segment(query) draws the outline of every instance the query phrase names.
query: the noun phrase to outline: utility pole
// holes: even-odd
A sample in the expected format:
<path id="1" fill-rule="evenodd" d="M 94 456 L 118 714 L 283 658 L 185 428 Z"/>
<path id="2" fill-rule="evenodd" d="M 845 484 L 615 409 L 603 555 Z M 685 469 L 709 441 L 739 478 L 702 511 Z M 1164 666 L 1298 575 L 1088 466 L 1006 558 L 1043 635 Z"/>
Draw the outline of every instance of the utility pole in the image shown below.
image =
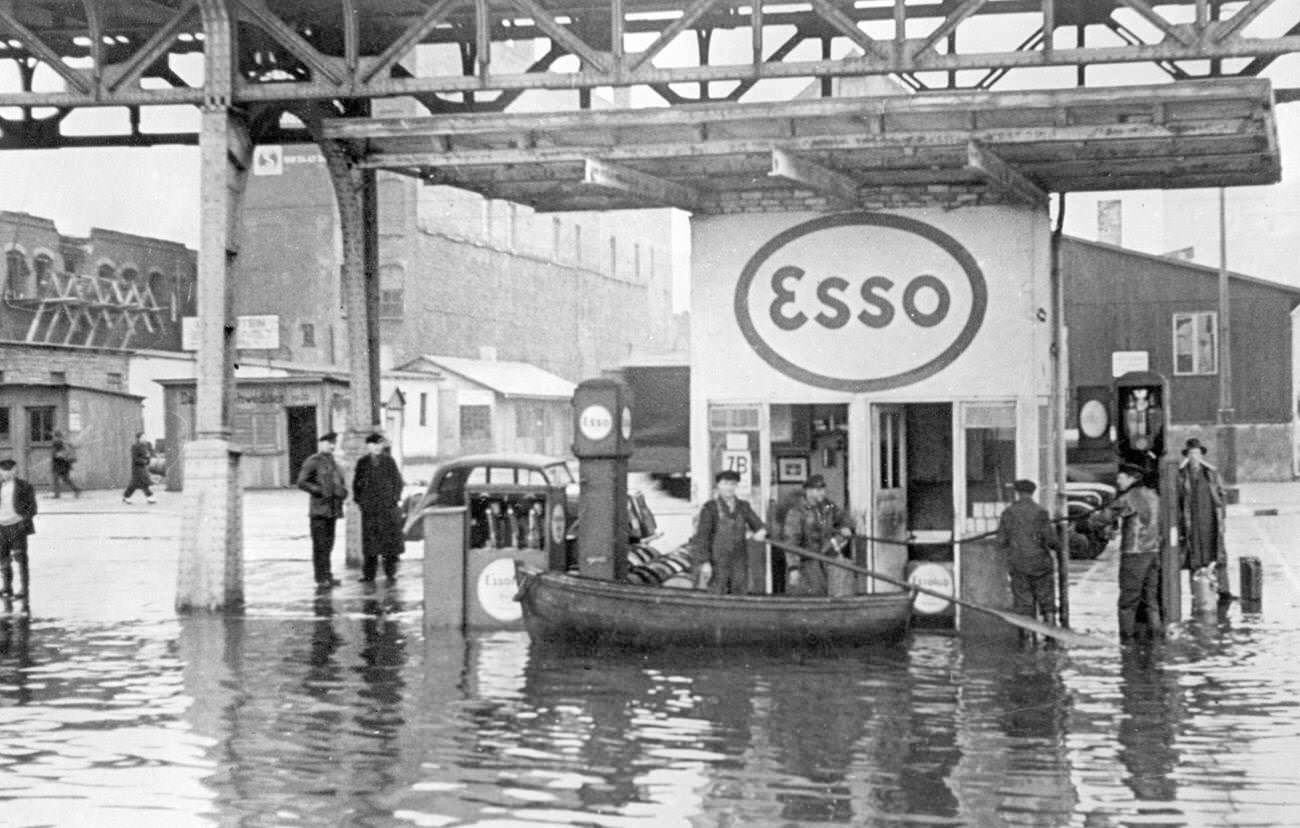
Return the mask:
<path id="1" fill-rule="evenodd" d="M 1219 193 L 1220 259 L 1218 277 L 1218 322 L 1217 333 L 1218 349 L 1219 403 L 1216 420 L 1216 435 L 1217 461 L 1224 483 L 1231 485 L 1237 483 L 1233 400 L 1230 340 L 1230 297 L 1227 255 L 1226 189 L 1221 187 Z"/>

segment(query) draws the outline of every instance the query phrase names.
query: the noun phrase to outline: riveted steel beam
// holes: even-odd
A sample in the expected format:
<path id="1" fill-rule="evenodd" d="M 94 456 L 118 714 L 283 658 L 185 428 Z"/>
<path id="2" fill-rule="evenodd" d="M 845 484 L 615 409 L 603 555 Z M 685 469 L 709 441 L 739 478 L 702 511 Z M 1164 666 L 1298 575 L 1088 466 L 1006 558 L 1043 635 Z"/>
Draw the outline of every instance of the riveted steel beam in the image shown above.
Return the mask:
<path id="1" fill-rule="evenodd" d="M 105 88 L 110 93 L 128 84 L 135 84 L 150 66 L 167 55 L 181 30 L 194 15 L 198 7 L 198 0 L 187 0 L 150 38 L 147 42 L 138 49 L 129 60 L 120 65 L 105 67 Z"/>
<path id="2" fill-rule="evenodd" d="M 92 86 L 86 79 L 83 74 L 64 63 L 62 57 L 34 32 L 18 20 L 14 13 L 4 6 L 0 6 L 0 29 L 7 30 L 15 38 L 35 57 L 42 61 L 66 81 L 83 96 L 91 96 L 93 91 Z"/>
<path id="3" fill-rule="evenodd" d="M 828 168 L 783 149 L 774 148 L 771 155 L 772 166 L 768 177 L 781 179 L 802 185 L 814 191 L 836 199 L 850 206 L 856 206 L 859 202 L 858 193 L 859 185 L 852 177 Z"/>

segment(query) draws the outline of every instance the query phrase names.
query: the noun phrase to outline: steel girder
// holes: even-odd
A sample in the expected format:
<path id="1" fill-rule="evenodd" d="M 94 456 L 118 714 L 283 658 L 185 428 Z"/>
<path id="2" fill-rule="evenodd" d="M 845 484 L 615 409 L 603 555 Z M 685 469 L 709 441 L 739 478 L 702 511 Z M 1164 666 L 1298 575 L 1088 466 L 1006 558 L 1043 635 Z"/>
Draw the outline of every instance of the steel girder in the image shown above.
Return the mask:
<path id="1" fill-rule="evenodd" d="M 732 0 L 220 0 L 234 24 L 233 77 L 215 81 L 233 104 L 286 104 L 297 101 L 414 96 L 434 112 L 503 110 L 527 90 L 591 90 L 610 87 L 651 87 L 671 104 L 739 99 L 764 80 L 886 75 L 905 79 L 912 89 L 987 87 L 1016 70 L 1126 63 L 1158 64 L 1176 78 L 1256 74 L 1279 56 L 1300 51 L 1300 4 L 1274 0 L 960 0 L 860 4 L 836 0 L 743 4 Z M 3 119 L 4 146 L 64 146 L 73 142 L 59 135 L 58 123 L 73 107 L 202 105 L 214 80 L 183 79 L 176 59 L 203 51 L 208 40 L 198 0 L 16 0 L 0 4 L 0 62 L 18 66 L 22 88 L 0 91 L 0 107 L 54 107 L 53 114 Z M 737 61 L 711 64 L 707 50 L 681 49 L 680 39 L 726 30 L 750 32 L 748 55 Z M 527 65 L 508 44 L 536 39 L 551 42 L 549 58 Z M 193 136 L 152 134 L 135 130 L 127 136 L 103 136 L 98 143 L 151 143 L 193 140 Z M 412 59 L 421 43 L 457 48 L 461 58 L 453 63 Z M 1012 50 L 982 48 L 990 23 L 1017 35 Z M 687 97 L 674 84 L 727 87 L 716 96 Z M 825 47 L 812 59 L 797 47 L 812 41 Z M 844 44 L 842 57 L 828 57 L 832 41 Z M 564 72 L 554 65 L 564 55 L 576 57 Z M 581 93 L 570 100 L 574 109 L 591 99 Z"/>

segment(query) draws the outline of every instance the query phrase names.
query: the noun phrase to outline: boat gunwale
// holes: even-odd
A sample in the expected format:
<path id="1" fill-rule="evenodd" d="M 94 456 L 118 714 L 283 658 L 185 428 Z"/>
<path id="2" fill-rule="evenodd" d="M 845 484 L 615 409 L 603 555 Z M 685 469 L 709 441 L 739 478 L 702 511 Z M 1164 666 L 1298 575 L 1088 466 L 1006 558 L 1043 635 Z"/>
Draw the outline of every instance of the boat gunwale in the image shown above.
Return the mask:
<path id="1" fill-rule="evenodd" d="M 689 590 L 637 584 L 631 584 L 562 573 L 536 570 L 529 567 L 521 570 L 529 579 L 545 580 L 548 587 L 572 593 L 580 593 L 604 599 L 618 599 L 643 598 L 653 603 L 670 604 L 715 609 L 828 612 L 861 609 L 876 605 L 889 606 L 896 603 L 912 604 L 913 596 L 911 591 L 903 590 L 835 597 L 823 596 L 757 595 L 725 595 L 693 589 Z"/>

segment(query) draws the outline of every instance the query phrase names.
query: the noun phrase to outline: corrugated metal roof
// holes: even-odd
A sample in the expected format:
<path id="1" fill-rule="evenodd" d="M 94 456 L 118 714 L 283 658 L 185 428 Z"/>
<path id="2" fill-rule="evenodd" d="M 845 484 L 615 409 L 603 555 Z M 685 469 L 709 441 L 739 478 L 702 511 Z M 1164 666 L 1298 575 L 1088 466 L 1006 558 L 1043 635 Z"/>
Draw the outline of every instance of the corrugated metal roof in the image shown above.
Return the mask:
<path id="1" fill-rule="evenodd" d="M 503 360 L 483 360 L 433 355 L 423 355 L 420 359 L 445 371 L 459 375 L 507 397 L 570 399 L 576 388 L 575 384 L 557 375 L 529 363 Z"/>

